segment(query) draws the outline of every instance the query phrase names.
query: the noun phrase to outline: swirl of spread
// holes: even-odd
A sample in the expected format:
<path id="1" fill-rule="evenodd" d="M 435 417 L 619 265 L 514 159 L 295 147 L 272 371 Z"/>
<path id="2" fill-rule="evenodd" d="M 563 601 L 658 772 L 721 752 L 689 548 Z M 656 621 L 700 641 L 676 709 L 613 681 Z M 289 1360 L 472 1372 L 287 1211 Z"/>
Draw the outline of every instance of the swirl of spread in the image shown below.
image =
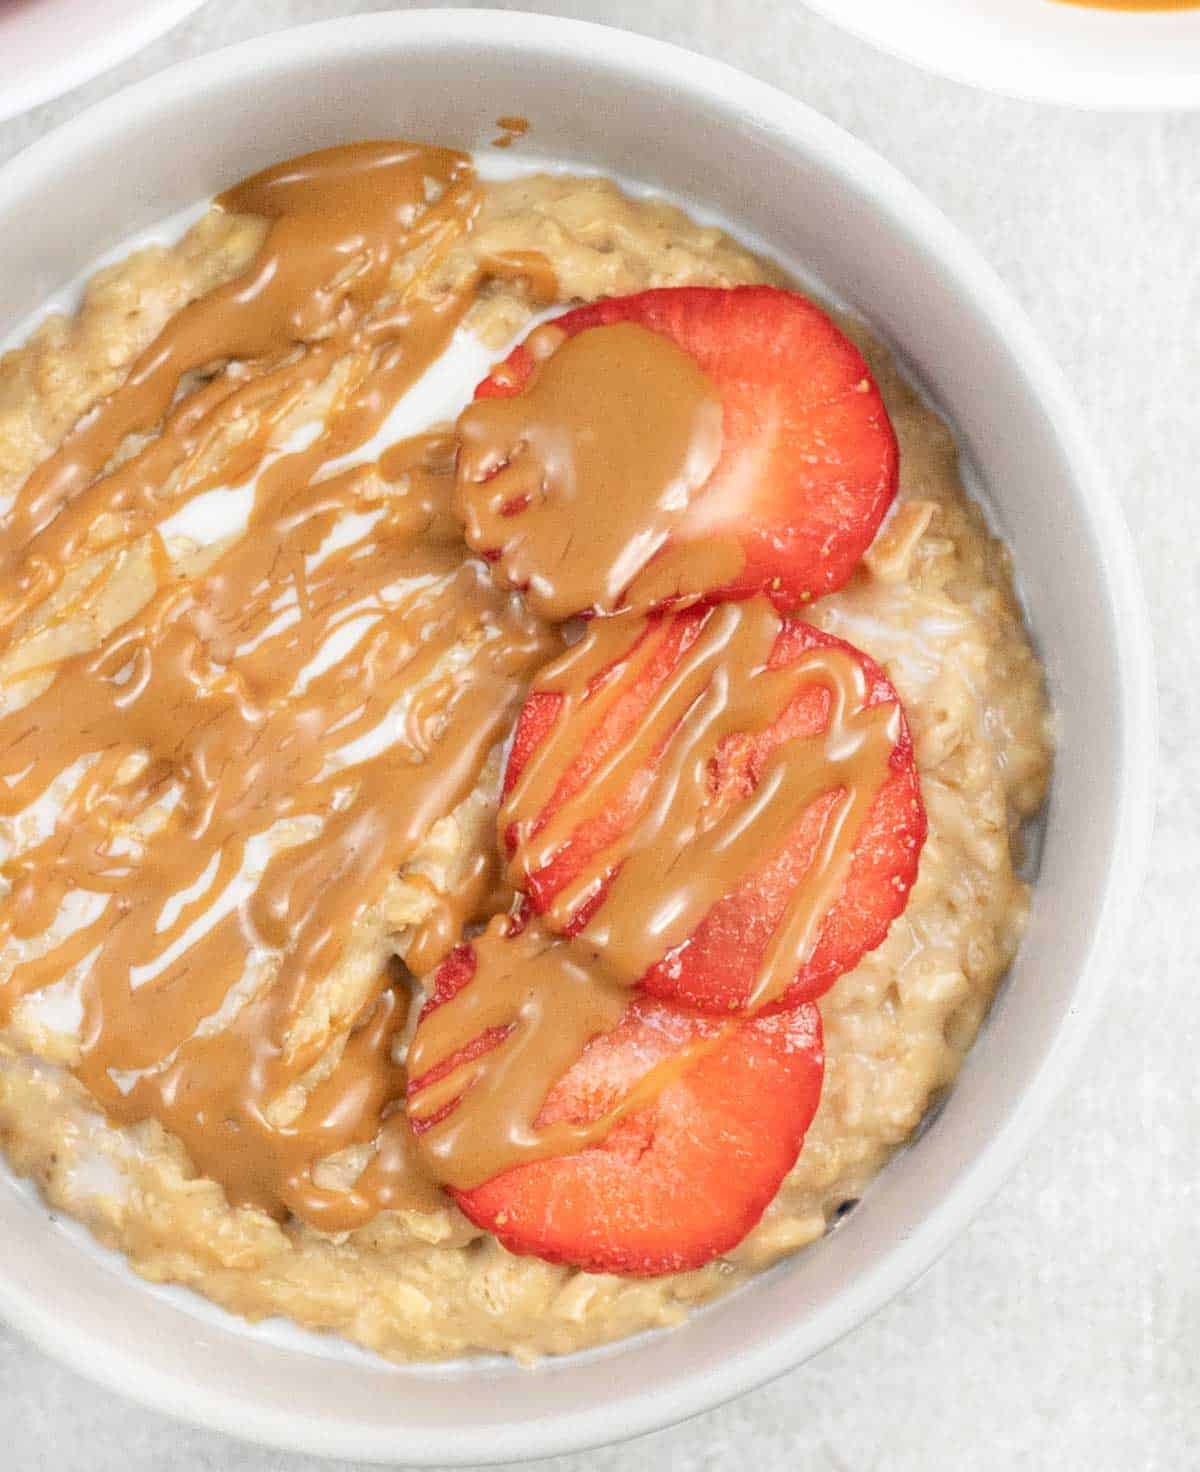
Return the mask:
<path id="1" fill-rule="evenodd" d="M 243 274 L 179 311 L 131 368 L 124 384 L 32 474 L 0 521 L 0 657 L 12 675 L 0 711 L 0 815 L 26 827 L 2 867 L 0 1017 L 60 982 L 77 987 L 82 1015 L 75 1074 L 118 1125 L 155 1120 L 182 1142 L 197 1170 L 223 1184 L 231 1203 L 349 1231 L 384 1209 L 431 1209 L 443 1184 L 468 1187 L 525 1160 L 585 1149 L 690 1063 L 689 1053 L 652 1072 L 603 1120 L 538 1130 L 540 1103 L 591 1038 L 616 1026 L 636 980 L 774 845 L 813 797 L 837 787 L 842 796 L 811 869 L 772 940 L 748 1006 L 758 1010 L 779 995 L 842 885 L 863 817 L 886 775 L 899 707 L 867 705 L 862 669 L 844 652 L 814 650 L 798 668 L 768 668 L 781 620 L 764 598 L 715 607 L 634 734 L 511 858 L 510 881 L 549 855 L 572 825 L 604 810 L 650 751 L 660 753 L 652 800 L 604 861 L 617 869 L 603 904 L 571 942 L 498 919 L 477 942 L 481 976 L 419 1027 L 407 1066 L 430 1081 L 412 1107 L 427 1126 L 415 1140 L 405 1107 L 407 987 L 386 947 L 357 944 L 386 905 L 390 882 L 477 789 L 535 673 L 562 644 L 543 621 L 580 606 L 580 587 L 604 584 L 611 602 L 660 546 L 721 453 L 721 403 L 695 362 L 665 338 L 630 324 L 592 330 L 554 348 L 518 411 L 501 399 L 470 406 L 453 437 L 430 432 L 355 462 L 396 403 L 445 348 L 485 276 L 521 277 L 534 297 L 554 295 L 553 273 L 540 257 L 484 258 L 448 285 L 438 269 L 470 233 L 480 197 L 469 160 L 452 150 L 379 142 L 327 150 L 268 169 L 220 196 L 221 207 L 267 221 L 263 244 Z M 708 800 L 707 771 L 724 736 L 769 728 L 803 680 L 829 689 L 829 720 L 821 734 L 781 745 L 750 797 L 719 811 Z M 432 895 L 406 949 L 413 971 L 432 971 L 470 922 L 495 913 L 498 853 L 477 854 L 451 900 Z M 254 482 L 244 533 L 181 556 L 164 528 L 190 502 Z M 542 677 L 576 704 L 627 638 L 627 618 L 599 619 Z M 487 530 L 520 505 L 528 529 L 503 577 L 529 594 L 515 598 L 460 543 L 454 509 Z M 545 806 L 563 772 L 550 745 L 528 763 L 500 818 Z M 599 878 L 594 867 L 558 896 L 548 919 L 560 927 Z M 365 1155 L 350 1186 L 330 1184 L 321 1163 L 354 1149 Z M 498 1028 L 501 1044 L 454 1064 L 467 1043 Z M 321 423 L 297 446 L 298 418 L 318 403 Z M 41 828 L 25 820 L 47 798 L 58 810 Z"/>

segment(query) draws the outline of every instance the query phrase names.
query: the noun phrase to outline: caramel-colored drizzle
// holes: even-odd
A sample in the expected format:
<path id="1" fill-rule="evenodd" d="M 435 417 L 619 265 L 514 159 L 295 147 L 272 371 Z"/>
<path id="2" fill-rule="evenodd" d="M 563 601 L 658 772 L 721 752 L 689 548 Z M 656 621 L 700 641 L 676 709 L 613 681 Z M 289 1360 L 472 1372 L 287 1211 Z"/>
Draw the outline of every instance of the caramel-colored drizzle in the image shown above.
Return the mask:
<path id="1" fill-rule="evenodd" d="M 547 811 L 576 752 L 550 737 L 534 751 L 502 806 L 499 831 L 518 835 L 508 874 L 514 886 L 549 862 L 576 827 L 614 806 L 651 765 L 654 779 L 638 820 L 554 898 L 545 922 L 533 922 L 513 939 L 500 921 L 476 942 L 476 978 L 422 1020 L 409 1060 L 412 1077 L 422 1084 L 413 1112 L 434 1122 L 417 1143 L 433 1174 L 450 1185 L 469 1188 L 515 1165 L 584 1148 L 602 1139 L 620 1117 L 645 1103 L 696 1060 L 690 1049 L 642 1079 L 618 1108 L 587 1124 L 537 1124 L 545 1098 L 592 1038 L 618 1025 L 636 983 L 656 962 L 687 941 L 713 905 L 784 847 L 801 812 L 823 795 L 833 794 L 809 868 L 770 941 L 746 1006 L 753 1013 L 782 995 L 816 944 L 824 918 L 844 886 L 860 829 L 886 777 L 901 718 L 895 703 L 871 707 L 861 663 L 837 648 L 813 649 L 784 669 L 769 666 L 781 621 L 768 599 L 716 605 L 646 710 L 633 737 L 613 750 L 539 829 L 530 819 Z M 593 620 L 583 638 L 540 674 L 534 686 L 561 698 L 557 719 L 575 731 L 597 726 L 657 653 L 654 637 L 629 650 L 628 617 Z M 753 793 L 720 804 L 713 799 L 712 774 L 721 744 L 732 735 L 765 731 L 775 724 L 806 682 L 828 691 L 827 720 L 820 734 L 785 739 L 769 755 Z M 574 940 L 555 939 L 545 927 L 561 931 L 605 883 L 606 897 Z M 485 1052 L 468 1046 L 487 1036 L 499 1041 Z"/>
<path id="2" fill-rule="evenodd" d="M 20 959 L 0 985 L 0 1010 L 78 970 L 84 1008 L 78 1076 L 117 1122 L 157 1120 L 183 1142 L 196 1168 L 224 1184 L 230 1199 L 342 1231 L 389 1205 L 431 1203 L 398 1104 L 405 1086 L 392 1052 L 405 1010 L 384 970 L 355 1015 L 301 1026 L 366 914 L 434 825 L 473 792 L 489 752 L 507 731 L 527 677 L 550 649 L 545 629 L 493 587 L 481 564 L 464 560 L 449 506 L 453 444 L 429 435 L 392 450 L 381 465 L 339 469 L 446 344 L 475 285 L 434 296 L 425 285 L 433 267 L 469 228 L 478 201 L 468 161 L 449 151 L 386 143 L 336 149 L 272 168 L 221 197 L 223 206 L 271 220 L 263 246 L 245 275 L 180 312 L 134 366 L 123 386 L 28 480 L 0 527 L 0 549 L 12 592 L 0 614 L 4 650 L 24 637 L 23 614 L 102 552 L 109 560 L 53 617 L 97 617 L 103 597 L 140 549 L 154 572 L 148 596 L 89 651 L 49 660 L 26 704 L 0 714 L 0 812 L 18 816 L 78 764 L 79 775 L 49 831 L 7 861 L 0 929 Z M 188 578 L 173 564 L 157 524 L 199 493 L 258 476 L 247 532 Z M 352 1192 L 331 1195 L 313 1182 L 313 1166 L 345 1146 L 379 1146 Z M 304 448 L 282 454 L 278 440 L 303 396 L 328 381 L 334 393 L 319 434 Z M 254 841 L 269 848 L 250 896 L 222 912 L 220 897 L 246 868 Z M 422 965 L 434 964 L 466 917 L 441 910 L 437 933 L 414 941 Z M 47 933 L 74 891 L 100 898 L 99 914 L 70 930 Z M 468 905 L 489 887 L 482 870 L 466 888 Z M 158 436 L 120 461 L 116 452 L 155 430 Z M 188 394 L 186 376 L 223 368 Z M 449 654 L 470 646 L 468 668 L 457 672 Z M 336 638 L 350 645 L 336 660 L 323 656 Z"/>
<path id="3" fill-rule="evenodd" d="M 491 140 L 491 146 L 501 149 L 509 148 L 528 133 L 530 128 L 530 121 L 522 115 L 504 115 L 496 118 L 496 126 L 503 131 Z"/>
<path id="4" fill-rule="evenodd" d="M 0 657 L 19 654 L 79 620 L 101 636 L 20 666 L 24 703 L 0 710 L 0 814 L 21 816 L 69 770 L 76 777 L 50 827 L 5 863 L 0 933 L 18 959 L 0 984 L 0 1013 L 69 975 L 79 979 L 83 1012 L 78 1076 L 118 1123 L 158 1120 L 236 1203 L 296 1215 L 326 1231 L 348 1231 L 385 1208 L 431 1209 L 439 1182 L 468 1188 L 518 1163 L 585 1148 L 653 1097 L 723 1033 L 655 1068 L 615 1107 L 590 1124 L 537 1124 L 546 1096 L 591 1039 L 620 1023 L 632 983 L 787 835 L 796 814 L 821 793 L 839 789 L 808 879 L 774 937 L 750 1003 L 761 1007 L 786 987 L 843 881 L 860 823 L 884 776 L 898 718 L 892 706 L 868 712 L 858 663 L 824 650 L 783 672 L 768 667 L 780 620 L 765 600 L 714 608 L 636 736 L 516 854 L 511 878 L 542 862 L 577 822 L 604 808 L 653 752 L 660 766 L 646 809 L 605 861 L 555 902 L 561 922 L 603 881 L 609 895 L 576 941 L 496 920 L 476 944 L 479 980 L 425 1017 L 408 1064 L 424 1085 L 413 1109 L 427 1127 L 415 1143 L 403 1106 L 405 1068 L 397 1061 L 407 1002 L 385 968 L 347 1014 L 320 1017 L 322 993 L 360 926 L 436 823 L 469 795 L 550 643 L 546 628 L 462 554 L 450 513 L 453 441 L 431 434 L 392 448 L 377 465 L 343 466 L 447 342 L 482 274 L 520 276 L 544 296 L 557 287 L 534 259 L 492 261 L 456 290 L 431 291 L 437 265 L 470 228 L 478 198 L 467 160 L 451 151 L 387 143 L 334 149 L 272 168 L 221 197 L 223 206 L 270 221 L 263 246 L 244 276 L 181 311 L 133 367 L 125 384 L 30 478 L 0 524 L 7 593 L 0 611 Z M 526 500 L 525 541 L 502 570 L 536 609 L 559 617 L 594 600 L 615 608 L 631 577 L 657 554 L 721 452 L 720 399 L 692 360 L 661 335 L 617 325 L 566 341 L 552 326 L 534 340 L 539 372 L 520 400 L 476 404 L 463 415 L 456 500 L 478 546 L 494 545 L 514 501 Z M 801 677 L 830 690 L 827 732 L 776 748 L 752 797 L 719 811 L 709 792 L 709 766 L 724 735 L 769 727 Z M 246 534 L 183 565 L 173 561 L 160 524 L 198 494 L 257 480 Z M 484 854 L 409 943 L 413 969 L 432 970 L 468 921 L 500 905 L 493 857 Z M 622 652 L 625 620 L 598 620 L 541 683 L 600 715 L 617 688 L 596 690 L 595 677 Z M 542 810 L 563 776 L 550 742 L 527 766 L 501 820 Z M 331 396 L 316 439 L 288 452 L 290 419 L 318 390 Z M 350 1146 L 373 1150 L 353 1186 L 333 1189 L 317 1167 Z M 116 612 L 104 601 L 138 564 L 149 583 Z M 259 871 L 249 895 L 223 908 L 221 897 L 244 876 L 257 848 Z M 80 893 L 99 905 L 69 929 L 63 906 Z M 706 552 L 676 549 L 691 574 Z"/>
<path id="5" fill-rule="evenodd" d="M 515 1166 L 578 1152 L 601 1142 L 620 1120 L 644 1107 L 724 1039 L 725 1027 L 652 1066 L 613 1106 L 584 1124 L 568 1121 L 538 1122 L 547 1097 L 595 1037 L 613 1031 L 626 1013 L 630 992 L 582 947 L 554 938 L 536 921 L 517 932 L 508 917 L 500 916 L 473 943 L 477 977 L 449 1000 L 426 1014 L 409 1050 L 409 1072 L 422 1086 L 409 1107 L 414 1119 L 427 1122 L 416 1143 L 419 1156 L 433 1178 L 466 1191 Z M 486 1052 L 471 1046 L 462 1062 L 453 1063 L 465 1045 L 489 1042 Z"/>
<path id="6" fill-rule="evenodd" d="M 624 990 L 587 964 L 585 958 L 532 924 L 511 940 L 507 919 L 499 916 L 475 942 L 476 977 L 450 1000 L 426 1014 L 409 1050 L 410 1076 L 425 1083 L 412 1106 L 414 1117 L 436 1121 L 420 1136 L 419 1146 L 433 1173 L 448 1185 L 469 1189 L 515 1164 L 578 1150 L 598 1136 L 584 1127 L 562 1123 L 538 1130 L 535 1123 L 549 1090 L 573 1065 L 590 1039 L 615 1027 L 628 1003 Z M 503 1036 L 487 1051 L 447 1070 L 446 1065 L 474 1040 L 503 1032 Z"/>
<path id="7" fill-rule="evenodd" d="M 566 772 L 564 745 L 547 739 L 533 753 L 501 809 L 501 832 L 515 831 L 519 843 L 510 863 L 510 879 L 544 868 L 575 829 L 612 807 L 644 767 L 654 764 L 653 789 L 638 820 L 571 884 L 558 891 L 547 914 L 554 927 L 563 929 L 611 873 L 604 900 L 578 937 L 624 984 L 633 985 L 661 958 L 685 942 L 720 897 L 734 891 L 764 860 L 782 849 L 800 814 L 822 794 L 840 790 L 840 800 L 826 821 L 812 864 L 775 935 L 748 1003 L 751 1009 L 771 1002 L 785 990 L 816 943 L 821 921 L 844 884 L 859 829 L 886 775 L 898 732 L 897 705 L 866 706 L 867 686 L 861 663 L 837 648 L 812 649 L 784 669 L 769 665 L 781 619 L 765 598 L 715 606 L 706 614 L 702 629 L 655 695 L 631 740 L 617 747 L 535 832 L 521 816 L 546 812 Z M 829 691 L 828 721 L 822 734 L 784 740 L 773 750 L 752 793 L 724 806 L 713 802 L 712 773 L 722 742 L 739 733 L 763 732 L 778 720 L 804 681 Z M 537 686 L 562 695 L 559 721 L 583 728 L 583 703 L 596 723 L 637 677 L 636 667 L 595 691 L 595 683 L 621 656 L 629 636 L 613 621 L 596 621 L 581 640 L 538 678 Z M 653 658 L 653 639 L 640 658 Z"/>
<path id="8" fill-rule="evenodd" d="M 662 334 L 629 322 L 589 329 L 567 339 L 550 324 L 530 344 L 541 361 L 520 395 L 477 400 L 458 419 L 460 446 L 456 506 L 471 546 L 482 551 L 504 548 L 494 573 L 512 586 L 524 589 L 531 608 L 546 618 L 560 620 L 590 608 L 608 612 L 618 607 L 629 585 L 662 548 L 719 460 L 722 442 L 721 398 L 694 359 Z"/>

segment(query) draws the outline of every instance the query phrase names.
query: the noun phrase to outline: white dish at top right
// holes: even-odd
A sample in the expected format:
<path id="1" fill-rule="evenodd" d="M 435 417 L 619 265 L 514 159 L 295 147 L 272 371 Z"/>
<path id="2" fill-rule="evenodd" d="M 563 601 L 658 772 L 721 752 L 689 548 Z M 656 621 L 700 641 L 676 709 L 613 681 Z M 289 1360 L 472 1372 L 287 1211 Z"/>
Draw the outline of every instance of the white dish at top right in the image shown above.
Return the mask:
<path id="1" fill-rule="evenodd" d="M 1162 110 L 1200 107 L 1200 4 L 1193 0 L 1161 0 L 1152 5 L 1136 0 L 968 0 L 906 0 L 804 0 L 813 10 L 866 40 L 909 61 L 959 81 L 1016 96 L 1082 107 Z"/>

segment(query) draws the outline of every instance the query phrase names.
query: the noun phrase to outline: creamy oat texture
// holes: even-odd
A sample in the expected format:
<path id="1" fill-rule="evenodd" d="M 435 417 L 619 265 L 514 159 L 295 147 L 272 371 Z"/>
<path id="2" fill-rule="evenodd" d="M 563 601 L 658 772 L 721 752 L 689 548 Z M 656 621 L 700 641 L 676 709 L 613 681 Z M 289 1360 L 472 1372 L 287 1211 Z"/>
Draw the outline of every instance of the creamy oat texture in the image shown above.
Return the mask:
<path id="1" fill-rule="evenodd" d="M 690 1273 L 643 1281 L 591 1275 L 509 1254 L 452 1208 L 384 1213 L 357 1230 L 332 1236 L 228 1204 L 221 1186 L 194 1173 L 181 1145 L 153 1123 L 113 1129 L 62 1065 L 76 1050 L 69 998 L 21 1004 L 0 1037 L 0 1138 L 15 1169 L 35 1180 L 52 1206 L 72 1213 L 151 1281 L 183 1283 L 250 1320 L 281 1314 L 398 1359 L 436 1359 L 484 1349 L 526 1357 L 572 1350 L 681 1320 L 689 1308 L 819 1237 L 840 1205 L 857 1197 L 957 1073 L 1018 942 L 1027 908 L 1027 888 L 1013 870 L 1020 857 L 1020 825 L 1041 805 L 1052 751 L 1042 677 L 1014 600 L 1008 556 L 963 491 L 951 432 L 902 380 L 886 351 L 849 322 L 878 379 L 901 442 L 901 498 L 851 585 L 812 609 L 814 623 L 861 646 L 884 666 L 907 706 L 930 824 L 918 882 L 886 942 L 821 1001 L 828 1061 L 822 1102 L 797 1165 L 761 1223 L 729 1258 Z M 0 498 L 7 499 L 84 413 L 120 384 L 127 367 L 177 309 L 241 271 L 262 242 L 262 223 L 212 212 L 172 248 L 150 247 L 94 277 L 75 319 L 53 318 L 0 363 Z M 538 251 L 553 264 L 562 303 L 668 285 L 728 285 L 779 279 L 778 273 L 723 235 L 658 202 L 629 200 L 605 180 L 537 176 L 487 186 L 483 211 L 466 249 L 478 258 Z M 389 953 L 401 954 L 440 890 L 452 892 L 477 844 L 490 841 L 498 777 L 495 760 L 476 795 L 434 829 L 417 858 L 364 920 L 324 999 L 329 1010 Z M 520 280 L 492 280 L 466 321 L 497 350 L 533 310 Z M 321 1166 L 330 1185 L 352 1180 L 366 1159 L 360 1146 Z M 0 679 L 14 687 L 21 665 L 0 663 Z"/>

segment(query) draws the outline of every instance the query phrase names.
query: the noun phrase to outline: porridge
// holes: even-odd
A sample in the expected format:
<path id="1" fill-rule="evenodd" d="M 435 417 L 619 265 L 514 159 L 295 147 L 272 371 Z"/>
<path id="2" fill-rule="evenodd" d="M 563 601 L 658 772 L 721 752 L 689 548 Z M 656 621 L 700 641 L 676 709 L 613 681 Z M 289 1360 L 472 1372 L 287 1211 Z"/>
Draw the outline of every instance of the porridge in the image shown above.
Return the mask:
<path id="1" fill-rule="evenodd" d="M 1028 899 L 1018 872 L 1022 823 L 1038 811 L 1051 768 L 1043 681 L 1012 588 L 1008 556 L 964 491 L 947 425 L 907 387 L 885 349 L 785 290 L 780 272 L 714 229 L 608 181 L 546 174 L 482 183 L 466 156 L 429 146 L 358 145 L 261 174 L 223 196 L 177 244 L 143 249 L 90 282 L 75 317 L 52 317 L 0 363 L 0 1136 L 10 1163 L 151 1281 L 184 1284 L 250 1320 L 281 1314 L 398 1359 L 564 1352 L 679 1321 L 687 1310 L 821 1236 L 953 1081 L 1019 940 Z M 688 348 L 708 335 L 791 332 L 815 374 L 846 370 L 856 399 L 820 392 L 773 424 L 770 457 L 788 453 L 796 424 L 840 436 L 838 455 L 809 457 L 813 490 L 803 536 L 744 519 L 691 520 L 740 437 L 758 446 L 759 353 L 752 370 Z M 773 831 L 837 785 L 851 815 L 810 835 L 817 884 L 773 873 L 780 899 L 738 968 L 696 963 L 703 923 Z M 389 416 L 457 343 L 483 344 L 493 359 L 534 328 L 454 422 L 391 435 Z M 623 1141 L 642 1119 L 679 1178 L 656 1177 L 650 1225 L 600 1219 Z M 637 695 L 640 714 L 580 780 L 571 778 L 594 691 Z M 812 728 L 771 737 L 759 756 L 720 744 L 785 721 L 806 689 L 828 701 Z M 883 467 L 850 508 L 822 525 L 835 461 Z M 705 736 L 679 717 L 714 670 L 731 690 Z M 587 1048 L 589 1116 L 552 1100 Z M 705 1198 L 694 1253 L 663 1202 Z M 628 794 L 674 775 L 656 828 Z M 748 1179 L 727 1204 L 702 1172 L 727 1159 Z M 671 644 L 651 680 L 621 685 L 644 651 Z M 751 814 L 724 848 L 708 809 Z M 739 1118 L 734 1084 L 782 1102 Z M 575 1196 L 573 1165 L 612 1164 Z M 674 1137 L 665 1106 L 692 1087 Z"/>

